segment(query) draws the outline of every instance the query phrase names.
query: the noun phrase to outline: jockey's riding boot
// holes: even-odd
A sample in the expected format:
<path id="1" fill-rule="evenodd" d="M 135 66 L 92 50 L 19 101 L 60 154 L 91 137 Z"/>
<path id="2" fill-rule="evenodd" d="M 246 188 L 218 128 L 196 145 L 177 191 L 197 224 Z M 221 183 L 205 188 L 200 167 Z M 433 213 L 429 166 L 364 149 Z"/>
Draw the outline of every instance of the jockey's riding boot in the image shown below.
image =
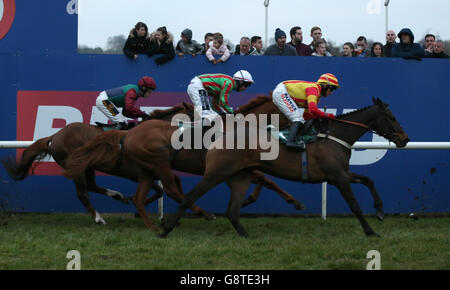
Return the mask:
<path id="1" fill-rule="evenodd" d="M 127 127 L 127 123 L 123 122 L 120 122 L 116 123 L 114 127 L 113 128 L 113 129 L 118 130 L 125 130 Z"/>
<path id="2" fill-rule="evenodd" d="M 301 140 L 297 143 L 296 144 L 295 139 L 299 129 L 303 124 L 301 121 L 294 121 L 291 125 L 290 130 L 289 137 L 286 143 L 286 145 L 288 148 L 292 148 L 296 149 L 305 150 L 306 147 L 304 142 Z"/>

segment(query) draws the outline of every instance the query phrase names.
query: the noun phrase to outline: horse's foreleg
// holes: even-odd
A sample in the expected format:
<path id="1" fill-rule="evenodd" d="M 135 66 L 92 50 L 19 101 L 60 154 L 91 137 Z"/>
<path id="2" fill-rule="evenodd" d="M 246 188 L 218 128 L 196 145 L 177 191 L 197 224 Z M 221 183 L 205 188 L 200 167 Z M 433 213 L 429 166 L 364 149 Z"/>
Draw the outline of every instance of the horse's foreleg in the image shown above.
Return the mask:
<path id="1" fill-rule="evenodd" d="M 185 197 L 182 187 L 180 178 L 172 173 L 170 167 L 159 170 L 158 174 L 160 177 L 166 193 L 170 197 L 179 203 L 181 203 Z M 189 207 L 193 213 L 197 215 L 204 216 L 208 220 L 213 220 L 217 218 L 212 214 L 204 210 L 198 206 L 193 204 Z"/>
<path id="2" fill-rule="evenodd" d="M 153 181 L 153 180 L 147 177 L 140 177 L 138 181 L 138 186 L 137 191 L 133 197 L 133 202 L 137 209 L 146 227 L 153 231 L 157 231 L 158 229 L 157 228 L 150 220 L 145 209 L 145 202 L 146 196 L 150 188 Z"/>
<path id="3" fill-rule="evenodd" d="M 257 185 L 253 193 L 249 197 L 246 201 L 244 201 L 243 207 L 251 203 L 256 201 L 259 196 L 261 190 L 263 186 L 274 191 L 290 204 L 294 204 L 295 208 L 298 210 L 303 210 L 307 208 L 301 203 L 297 200 L 291 195 L 284 190 L 277 184 L 273 181 L 266 177 L 262 172 L 258 171 L 253 171 L 252 182 L 257 184 Z"/>
<path id="4" fill-rule="evenodd" d="M 151 189 L 155 190 L 155 194 L 154 194 L 148 198 L 147 198 L 145 202 L 145 206 L 146 206 L 156 200 L 162 197 L 163 193 L 163 188 L 155 181 L 153 181 L 151 185 Z"/>
<path id="5" fill-rule="evenodd" d="M 171 220 L 165 223 L 163 231 L 160 235 L 161 238 L 165 238 L 173 229 L 177 225 L 179 220 L 184 213 L 186 209 L 190 207 L 209 190 L 215 186 L 223 181 L 223 177 L 220 173 L 218 174 L 205 175 L 202 180 L 198 183 L 190 193 L 186 195 L 180 204 L 177 211 Z"/>
<path id="6" fill-rule="evenodd" d="M 231 195 L 227 210 L 227 216 L 234 227 L 240 236 L 244 237 L 248 237 L 248 233 L 240 222 L 240 209 L 246 193 L 251 182 L 252 176 L 252 172 L 249 170 L 245 170 L 245 171 L 237 173 L 227 180 L 227 183 L 231 189 Z"/>
<path id="7" fill-rule="evenodd" d="M 359 221 L 363 229 L 367 236 L 378 236 L 373 230 L 367 222 L 363 215 L 359 205 L 352 191 L 350 183 L 350 177 L 346 175 L 337 178 L 335 182 L 329 182 L 336 186 L 354 214 L 355 214 Z"/>
<path id="8" fill-rule="evenodd" d="M 373 181 L 368 177 L 351 172 L 349 172 L 350 180 L 351 183 L 357 183 L 365 185 L 369 189 L 372 196 L 374 200 L 374 207 L 376 210 L 376 216 L 380 221 L 384 221 L 384 216 L 383 203 L 380 197 L 377 192 Z"/>
<path id="9" fill-rule="evenodd" d="M 109 189 L 106 189 L 98 186 L 95 181 L 95 171 L 91 169 L 88 169 L 85 173 L 85 175 L 87 183 L 87 187 L 88 191 L 90 191 L 101 194 L 106 195 L 114 199 L 123 202 L 121 203 L 129 204 L 129 200 L 121 193 L 117 191 Z"/>
<path id="10" fill-rule="evenodd" d="M 105 220 L 101 217 L 99 213 L 95 210 L 92 204 L 91 204 L 88 192 L 86 179 L 82 175 L 81 177 L 77 177 L 74 181 L 77 193 L 78 198 L 88 211 L 89 213 L 94 219 L 97 224 L 106 224 Z"/>

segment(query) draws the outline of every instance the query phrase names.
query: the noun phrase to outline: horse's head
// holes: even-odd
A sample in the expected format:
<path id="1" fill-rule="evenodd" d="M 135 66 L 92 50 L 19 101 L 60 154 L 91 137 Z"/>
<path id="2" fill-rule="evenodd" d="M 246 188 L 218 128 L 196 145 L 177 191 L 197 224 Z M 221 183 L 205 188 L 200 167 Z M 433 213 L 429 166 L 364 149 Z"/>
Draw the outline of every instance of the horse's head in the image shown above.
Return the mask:
<path id="1" fill-rule="evenodd" d="M 378 114 L 374 121 L 369 124 L 370 128 L 374 130 L 378 134 L 391 141 L 395 143 L 397 147 L 404 147 L 409 142 L 409 138 L 391 111 L 388 107 L 388 105 L 383 103 L 379 98 L 373 98 L 374 105 L 377 107 L 377 112 Z"/>

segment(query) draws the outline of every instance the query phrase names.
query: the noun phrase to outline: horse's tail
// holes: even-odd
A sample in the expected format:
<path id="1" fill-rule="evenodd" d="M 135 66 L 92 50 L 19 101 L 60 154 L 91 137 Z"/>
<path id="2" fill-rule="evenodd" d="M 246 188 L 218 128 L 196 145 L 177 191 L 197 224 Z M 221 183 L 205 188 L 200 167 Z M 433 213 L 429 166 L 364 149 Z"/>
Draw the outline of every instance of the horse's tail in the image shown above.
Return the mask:
<path id="1" fill-rule="evenodd" d="M 119 158 L 121 151 L 121 147 L 120 140 L 126 135 L 126 131 L 111 130 L 101 134 L 83 146 L 76 149 L 68 156 L 64 172 L 64 176 L 73 179 L 82 174 L 90 167 L 96 167 L 101 165 L 108 166 L 114 166 Z"/>
<path id="2" fill-rule="evenodd" d="M 10 177 L 16 180 L 21 180 L 25 179 L 28 175 L 30 168 L 34 161 L 39 161 L 46 157 L 50 153 L 49 148 L 49 143 L 53 137 L 51 136 L 43 138 L 36 141 L 26 149 L 24 151 L 19 161 L 12 157 L 2 160 L 2 162 L 8 173 Z"/>

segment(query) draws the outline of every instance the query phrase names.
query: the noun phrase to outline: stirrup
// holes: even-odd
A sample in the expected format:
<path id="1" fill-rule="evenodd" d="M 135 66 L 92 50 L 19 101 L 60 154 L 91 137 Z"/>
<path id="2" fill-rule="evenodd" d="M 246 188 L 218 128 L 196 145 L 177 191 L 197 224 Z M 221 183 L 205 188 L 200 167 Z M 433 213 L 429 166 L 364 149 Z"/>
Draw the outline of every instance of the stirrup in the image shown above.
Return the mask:
<path id="1" fill-rule="evenodd" d="M 286 143 L 286 147 L 294 149 L 304 150 L 306 149 L 306 145 L 303 141 L 299 141 L 297 144 L 297 142 L 293 142 L 289 143 L 289 142 Z"/>

